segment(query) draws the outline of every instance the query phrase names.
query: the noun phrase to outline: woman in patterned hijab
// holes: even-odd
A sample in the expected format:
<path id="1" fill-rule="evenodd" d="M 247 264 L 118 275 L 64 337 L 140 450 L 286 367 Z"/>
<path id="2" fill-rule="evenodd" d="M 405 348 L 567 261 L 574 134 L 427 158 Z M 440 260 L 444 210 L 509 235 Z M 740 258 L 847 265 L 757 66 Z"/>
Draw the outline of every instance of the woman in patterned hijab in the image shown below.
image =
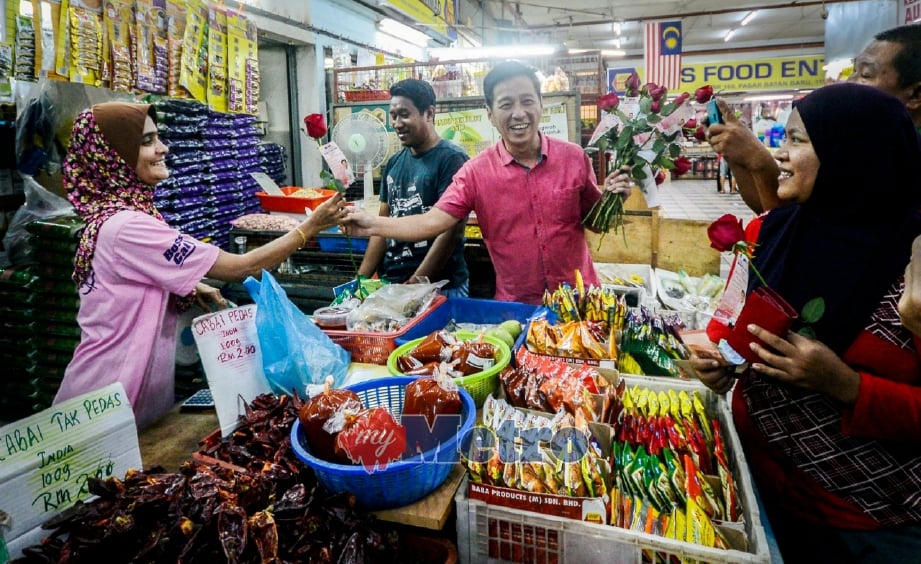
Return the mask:
<path id="1" fill-rule="evenodd" d="M 163 221 L 153 202 L 154 186 L 143 183 L 135 171 L 141 146 L 145 119 L 148 115 L 156 124 L 156 116 L 153 105 L 115 102 L 99 104 L 80 113 L 75 120 L 70 146 L 81 149 L 68 151 L 63 165 L 65 194 L 86 224 L 75 257 L 73 279 L 78 286 L 83 285 L 89 275 L 100 226 L 118 211 L 131 210 L 141 212 Z M 183 310 L 191 306 L 191 299 L 177 301 L 177 307 Z"/>
<path id="2" fill-rule="evenodd" d="M 179 313 L 191 304 L 193 295 L 204 309 L 227 307 L 218 290 L 200 282 L 205 277 L 222 281 L 241 282 L 248 276 L 260 277 L 262 270 L 275 268 L 320 231 L 336 225 L 345 215 L 342 197 L 338 194 L 317 208 L 299 227 L 243 255 L 229 253 L 189 236 L 167 225 L 153 203 L 154 185 L 170 176 L 165 160 L 169 149 L 159 140 L 153 107 L 143 104 L 112 102 L 93 106 L 77 115 L 63 169 L 67 195 L 86 224 L 77 249 L 73 278 L 79 287 L 81 340 L 68 367 L 54 403 L 60 402 L 118 381 L 122 384 L 140 427 L 150 423 L 173 407 L 176 341 Z"/>
<path id="3" fill-rule="evenodd" d="M 824 86 L 796 102 L 786 127 L 786 141 L 775 153 L 780 172 L 778 195 L 786 204 L 771 209 L 763 220 L 753 261 L 769 285 L 800 312 L 808 301 L 821 296 L 826 306 L 823 317 L 811 325 L 815 339 L 793 332 L 777 336 L 754 324 L 746 328 L 768 346 L 751 345 L 758 360 L 740 371 L 720 369 L 715 360 L 691 359 L 704 384 L 720 394 L 732 388 L 732 417 L 785 562 L 918 562 L 921 548 L 921 342 L 900 324 L 896 304 L 904 289 L 903 275 L 912 241 L 921 231 L 921 183 L 915 170 L 921 158 L 921 142 L 904 102 L 873 87 L 849 83 Z"/>

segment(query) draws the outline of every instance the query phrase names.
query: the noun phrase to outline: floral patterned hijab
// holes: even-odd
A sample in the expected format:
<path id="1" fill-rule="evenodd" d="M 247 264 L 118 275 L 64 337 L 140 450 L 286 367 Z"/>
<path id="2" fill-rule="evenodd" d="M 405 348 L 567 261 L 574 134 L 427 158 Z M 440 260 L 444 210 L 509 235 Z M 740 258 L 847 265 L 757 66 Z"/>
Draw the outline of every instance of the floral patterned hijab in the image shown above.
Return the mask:
<path id="1" fill-rule="evenodd" d="M 135 171 L 115 149 L 102 132 L 94 114 L 95 106 L 80 113 L 75 119 L 70 144 L 63 165 L 63 182 L 67 197 L 86 224 L 76 253 L 73 280 L 79 286 L 83 284 L 89 274 L 100 227 L 110 217 L 123 210 L 135 210 L 163 220 L 153 203 L 154 187 L 144 184 L 137 176 Z M 140 121 L 141 132 L 150 106 L 115 102 L 101 105 L 111 108 L 114 103 L 125 107 L 124 117 L 129 122 Z M 132 106 L 145 109 L 141 112 L 128 110 Z M 139 151 L 140 134 L 136 144 Z M 132 123 L 132 130 L 138 126 Z"/>
<path id="2" fill-rule="evenodd" d="M 108 102 L 83 111 L 75 118 L 70 145 L 63 164 L 63 182 L 67 197 L 86 224 L 81 236 L 76 253 L 73 280 L 79 286 L 85 282 L 90 273 L 100 227 L 108 219 L 120 211 L 132 210 L 144 213 L 163 221 L 153 202 L 154 187 L 141 182 L 135 171 L 145 121 L 148 115 L 156 121 L 153 107 L 149 105 L 119 102 Z"/>

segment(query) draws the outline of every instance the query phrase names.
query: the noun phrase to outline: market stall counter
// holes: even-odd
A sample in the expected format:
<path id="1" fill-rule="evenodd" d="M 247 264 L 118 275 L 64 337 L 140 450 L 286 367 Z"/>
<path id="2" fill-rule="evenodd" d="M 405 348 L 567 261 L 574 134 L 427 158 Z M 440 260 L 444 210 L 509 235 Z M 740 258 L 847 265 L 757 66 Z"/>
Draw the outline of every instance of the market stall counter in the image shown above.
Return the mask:
<path id="1" fill-rule="evenodd" d="M 183 411 L 178 404 L 171 411 L 148 427 L 140 431 L 138 437 L 142 460 L 145 468 L 161 465 L 169 472 L 174 472 L 199 449 L 204 438 L 215 432 L 218 427 L 218 418 L 213 410 L 191 412 Z M 450 518 L 454 502 L 454 496 L 465 474 L 463 467 L 459 463 L 450 473 L 444 483 L 423 499 L 402 507 L 371 512 L 380 520 L 398 524 L 432 530 L 442 530 Z M 389 375 L 386 366 L 352 363 L 347 382 L 352 383 Z"/>

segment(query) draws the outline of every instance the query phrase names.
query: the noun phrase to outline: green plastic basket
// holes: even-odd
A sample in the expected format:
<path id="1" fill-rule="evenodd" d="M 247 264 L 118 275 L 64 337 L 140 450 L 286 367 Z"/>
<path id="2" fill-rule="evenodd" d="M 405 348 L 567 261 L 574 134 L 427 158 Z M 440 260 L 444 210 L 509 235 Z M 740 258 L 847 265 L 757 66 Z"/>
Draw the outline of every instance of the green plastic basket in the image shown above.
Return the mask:
<path id="1" fill-rule="evenodd" d="M 499 353 L 496 364 L 485 371 L 462 377 L 454 378 L 455 383 L 466 390 L 470 394 L 478 408 L 482 406 L 486 398 L 497 391 L 499 382 L 498 376 L 502 369 L 508 365 L 511 359 L 511 351 L 507 344 L 497 338 L 487 335 L 483 337 L 485 341 L 498 347 Z M 428 337 L 421 337 L 408 342 L 393 350 L 388 358 L 387 365 L 391 374 L 400 376 L 404 375 L 397 367 L 397 359 L 423 342 Z M 479 338 L 480 334 L 475 332 L 462 330 L 454 333 L 458 339 L 465 341 Z"/>

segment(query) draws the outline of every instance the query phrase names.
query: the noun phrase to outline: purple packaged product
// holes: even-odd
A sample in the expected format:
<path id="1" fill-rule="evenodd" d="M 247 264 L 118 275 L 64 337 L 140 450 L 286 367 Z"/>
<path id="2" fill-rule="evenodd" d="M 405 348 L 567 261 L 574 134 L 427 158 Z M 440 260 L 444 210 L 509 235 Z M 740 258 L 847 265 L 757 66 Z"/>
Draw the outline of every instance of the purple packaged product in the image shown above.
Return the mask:
<path id="1" fill-rule="evenodd" d="M 247 200 L 241 193 L 228 192 L 226 193 L 218 194 L 214 196 L 215 206 L 219 207 L 232 205 L 237 206 Z"/>
<path id="2" fill-rule="evenodd" d="M 222 183 L 228 181 L 235 182 L 239 176 L 236 172 L 226 171 L 220 171 L 222 172 L 217 172 L 213 175 L 216 177 L 217 181 Z"/>
<path id="3" fill-rule="evenodd" d="M 220 201 L 228 201 L 227 196 L 230 195 L 241 196 L 242 192 L 241 186 L 239 182 L 235 180 L 225 180 L 218 184 L 211 185 L 211 194 L 218 202 L 217 198 L 221 198 Z"/>
<path id="4" fill-rule="evenodd" d="M 206 149 L 211 151 L 232 150 L 236 145 L 233 139 L 226 137 L 222 137 L 220 138 L 206 138 L 203 142 Z"/>
<path id="5" fill-rule="evenodd" d="M 169 147 L 171 151 L 186 150 L 201 150 L 204 146 L 202 141 L 198 139 L 169 139 Z"/>
<path id="6" fill-rule="evenodd" d="M 184 186 L 179 186 L 176 190 L 178 202 L 172 206 L 174 210 L 181 206 L 181 202 L 187 201 L 187 200 L 205 195 L 209 193 L 208 187 L 201 184 L 194 184 L 196 185 Z"/>
<path id="7" fill-rule="evenodd" d="M 238 168 L 237 164 L 235 159 L 227 158 L 223 158 L 219 159 L 216 159 L 212 161 L 209 168 L 211 172 L 216 172 L 230 170 L 237 170 Z"/>
<path id="8" fill-rule="evenodd" d="M 222 159 L 231 158 L 235 158 L 235 152 L 232 148 L 228 147 L 215 147 L 210 150 L 211 161 Z"/>
<path id="9" fill-rule="evenodd" d="M 169 141 L 180 138 L 198 138 L 200 129 L 198 125 L 193 124 L 191 125 L 171 125 L 163 131 L 165 133 L 164 137 Z"/>
<path id="10" fill-rule="evenodd" d="M 209 195 L 197 195 L 180 198 L 175 203 L 173 209 L 178 212 L 183 212 L 193 208 L 204 207 L 213 205 L 213 200 Z"/>
<path id="11" fill-rule="evenodd" d="M 170 147 L 171 151 L 167 156 L 167 163 L 171 166 L 179 166 L 206 163 L 210 158 L 210 154 L 204 151 L 198 150 L 175 151 Z"/>
<path id="12" fill-rule="evenodd" d="M 236 148 L 235 153 L 236 158 L 259 158 L 262 156 L 260 152 L 257 147 L 246 147 L 244 148 Z"/>

